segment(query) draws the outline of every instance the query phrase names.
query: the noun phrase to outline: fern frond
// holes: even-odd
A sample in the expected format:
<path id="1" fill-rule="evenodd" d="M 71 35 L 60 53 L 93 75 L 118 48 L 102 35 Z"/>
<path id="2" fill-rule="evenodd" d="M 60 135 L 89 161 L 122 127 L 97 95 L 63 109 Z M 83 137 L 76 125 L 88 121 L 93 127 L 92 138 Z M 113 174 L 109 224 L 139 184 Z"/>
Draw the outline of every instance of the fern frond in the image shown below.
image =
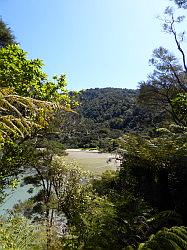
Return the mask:
<path id="1" fill-rule="evenodd" d="M 22 115 L 20 111 L 13 105 L 7 100 L 4 98 L 2 99 L 1 97 L 0 104 L 1 106 L 8 111 L 9 110 L 15 112 L 18 116 L 22 117 Z"/>
<path id="2" fill-rule="evenodd" d="M 28 97 L 19 96 L 15 94 L 13 88 L 4 88 L 0 87 L 0 142 L 1 144 L 7 140 L 14 139 L 20 137 L 24 138 L 26 135 L 30 135 L 32 130 L 37 128 L 41 128 L 47 125 L 49 120 L 52 116 L 53 110 L 58 106 L 55 104 L 50 102 L 38 100 Z"/>
<path id="3" fill-rule="evenodd" d="M 180 236 L 168 229 L 166 229 L 164 230 L 163 228 L 163 231 L 158 233 L 157 237 L 160 238 L 158 237 L 166 239 L 170 242 L 173 244 L 171 245 L 178 246 L 178 249 L 185 249 L 185 246 L 187 250 L 187 242 L 183 240 Z M 175 247 L 174 249 L 176 249 Z"/>
<path id="4" fill-rule="evenodd" d="M 181 225 L 183 222 L 180 214 L 179 214 L 174 211 L 170 210 L 165 210 L 167 211 L 163 211 L 157 214 L 153 217 L 147 220 L 147 221 L 149 224 L 151 226 L 155 228 L 169 227 L 171 225 Z"/>
<path id="5" fill-rule="evenodd" d="M 9 119 L 5 119 L 8 117 L 3 117 L 4 119 L 3 120 L 4 124 L 2 125 L 6 125 L 6 129 L 11 130 L 14 134 L 18 134 L 17 133 L 21 135 L 22 138 L 24 138 L 24 134 L 22 132 L 19 128 L 19 127 L 14 124 L 13 120 Z"/>
<path id="6" fill-rule="evenodd" d="M 180 237 L 185 241 L 187 242 L 187 234 L 185 228 L 184 226 L 184 228 L 182 227 L 178 228 L 180 227 L 173 227 L 169 230 L 174 233 Z"/>
<path id="7" fill-rule="evenodd" d="M 145 250 L 150 249 L 155 250 L 160 249 L 165 250 L 169 249 L 174 250 L 183 250 L 187 249 L 187 227 L 186 227 L 180 226 L 182 227 L 173 227 L 169 229 L 168 228 L 164 228 L 159 231 L 154 235 L 151 235 L 148 241 L 145 242 L 140 244 L 138 249 L 141 250 Z"/>
<path id="8" fill-rule="evenodd" d="M 173 250 L 182 250 L 178 245 L 176 242 L 171 239 L 167 238 L 167 236 L 162 235 L 158 236 L 158 234 L 155 238 L 155 242 L 157 242 L 157 244 L 156 246 L 155 244 L 155 249 L 170 250 L 168 249 Z M 150 241 L 150 248 L 151 246 L 152 245 Z M 154 248 L 151 248 L 153 250 Z"/>

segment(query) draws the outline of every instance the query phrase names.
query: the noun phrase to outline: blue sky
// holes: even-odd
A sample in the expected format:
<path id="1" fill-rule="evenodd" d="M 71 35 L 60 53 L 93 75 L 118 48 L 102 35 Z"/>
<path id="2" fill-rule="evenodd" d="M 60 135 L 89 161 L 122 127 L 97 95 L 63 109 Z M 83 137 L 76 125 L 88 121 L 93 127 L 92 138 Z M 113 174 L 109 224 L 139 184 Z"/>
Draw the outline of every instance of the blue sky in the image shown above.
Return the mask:
<path id="1" fill-rule="evenodd" d="M 135 0 L 131 1 L 127 0 L 0 0 L 0 14 L 5 22 L 7 22 L 14 32 L 17 40 L 23 49 L 28 52 L 28 58 L 39 58 L 43 60 L 45 65 L 44 71 L 50 76 L 57 74 L 66 73 L 70 89 L 78 90 L 82 89 L 100 87 L 107 87 L 136 88 L 139 82 L 146 79 L 147 76 L 151 71 L 148 61 L 151 56 L 153 49 L 161 45 L 175 51 L 175 45 L 170 36 L 162 32 L 160 23 L 156 16 L 162 14 L 166 6 L 171 5 L 170 0 Z"/>

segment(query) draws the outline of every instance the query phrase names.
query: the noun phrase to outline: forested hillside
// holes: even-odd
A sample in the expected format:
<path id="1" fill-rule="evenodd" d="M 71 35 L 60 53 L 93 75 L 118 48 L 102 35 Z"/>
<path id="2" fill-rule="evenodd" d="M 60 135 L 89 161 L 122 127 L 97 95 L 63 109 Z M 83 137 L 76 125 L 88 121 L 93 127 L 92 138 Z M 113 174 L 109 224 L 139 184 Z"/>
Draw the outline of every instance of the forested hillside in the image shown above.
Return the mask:
<path id="1" fill-rule="evenodd" d="M 81 90 L 78 95 L 78 100 L 79 104 L 75 111 L 78 113 L 76 113 L 67 115 L 67 120 L 62 128 L 63 136 L 61 137 L 63 142 L 69 147 L 92 148 L 97 147 L 102 148 L 106 147 L 111 139 L 115 139 L 128 132 L 143 133 L 151 132 L 164 121 L 164 117 L 159 113 L 154 113 L 149 111 L 138 102 L 139 91 L 137 90 L 116 88 L 97 88 L 93 89 Z M 65 128 L 68 122 L 68 129 Z"/>

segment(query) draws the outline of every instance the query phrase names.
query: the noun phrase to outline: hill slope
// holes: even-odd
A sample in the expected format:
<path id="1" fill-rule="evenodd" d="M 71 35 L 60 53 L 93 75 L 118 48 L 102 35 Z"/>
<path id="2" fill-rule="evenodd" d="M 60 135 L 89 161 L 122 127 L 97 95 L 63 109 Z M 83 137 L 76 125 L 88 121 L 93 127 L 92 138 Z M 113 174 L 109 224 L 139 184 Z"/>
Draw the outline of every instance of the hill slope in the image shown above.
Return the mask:
<path id="1" fill-rule="evenodd" d="M 69 114 L 62 128 L 63 134 L 61 140 L 69 147 L 80 147 L 84 148 L 93 147 L 104 147 L 107 142 L 111 139 L 119 138 L 124 132 L 142 132 L 146 130 L 151 126 L 153 126 L 153 119 L 150 114 L 137 104 L 137 100 L 138 90 L 115 88 L 96 88 L 94 89 L 89 89 L 82 91 L 79 96 L 79 101 L 80 105 L 77 109 L 77 114 Z"/>

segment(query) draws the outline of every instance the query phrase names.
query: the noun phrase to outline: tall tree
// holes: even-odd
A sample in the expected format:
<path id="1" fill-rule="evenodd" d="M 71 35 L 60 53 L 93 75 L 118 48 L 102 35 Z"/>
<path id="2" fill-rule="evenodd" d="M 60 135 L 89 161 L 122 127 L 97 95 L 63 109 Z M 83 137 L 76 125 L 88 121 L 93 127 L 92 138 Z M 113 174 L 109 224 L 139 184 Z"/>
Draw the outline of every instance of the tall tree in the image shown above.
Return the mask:
<path id="1" fill-rule="evenodd" d="M 166 18 L 162 19 L 163 23 L 163 27 L 164 31 L 172 35 L 176 44 L 177 48 L 181 55 L 182 59 L 182 63 L 179 63 L 178 59 L 173 55 L 166 49 L 162 47 L 158 48 L 153 51 L 153 56 L 150 61 L 150 62 L 155 68 L 154 72 L 150 75 L 147 81 L 140 83 L 140 94 L 139 98 L 140 102 L 160 112 L 164 111 L 171 116 L 175 123 L 182 125 L 186 125 L 184 121 L 178 113 L 174 107 L 172 99 L 173 101 L 179 93 L 187 93 L 187 71 L 186 56 L 182 47 L 182 43 L 184 39 L 184 32 L 178 34 L 174 25 L 182 22 L 185 16 L 174 17 L 174 13 L 172 8 L 168 7 L 165 11 L 165 17 Z"/>
<path id="2" fill-rule="evenodd" d="M 187 0 L 174 0 L 174 1 L 178 6 L 178 7 L 186 9 L 187 7 Z"/>
<path id="3" fill-rule="evenodd" d="M 5 47 L 8 45 L 16 43 L 15 38 L 15 37 L 12 32 L 10 28 L 7 25 L 1 18 L 0 21 L 0 48 Z"/>
<path id="4" fill-rule="evenodd" d="M 167 33 L 171 34 L 174 38 L 174 40 L 176 44 L 177 48 L 180 53 L 182 57 L 182 66 L 185 74 L 187 74 L 187 67 L 186 60 L 186 56 L 181 44 L 184 40 L 185 31 L 184 31 L 181 33 L 177 33 L 176 28 L 176 24 L 180 24 L 185 18 L 185 16 L 181 16 L 175 17 L 173 8 L 169 7 L 168 6 L 165 10 L 164 15 L 165 13 L 165 18 L 160 20 L 163 20 L 163 30 Z M 186 89 L 187 91 L 187 88 Z"/>

